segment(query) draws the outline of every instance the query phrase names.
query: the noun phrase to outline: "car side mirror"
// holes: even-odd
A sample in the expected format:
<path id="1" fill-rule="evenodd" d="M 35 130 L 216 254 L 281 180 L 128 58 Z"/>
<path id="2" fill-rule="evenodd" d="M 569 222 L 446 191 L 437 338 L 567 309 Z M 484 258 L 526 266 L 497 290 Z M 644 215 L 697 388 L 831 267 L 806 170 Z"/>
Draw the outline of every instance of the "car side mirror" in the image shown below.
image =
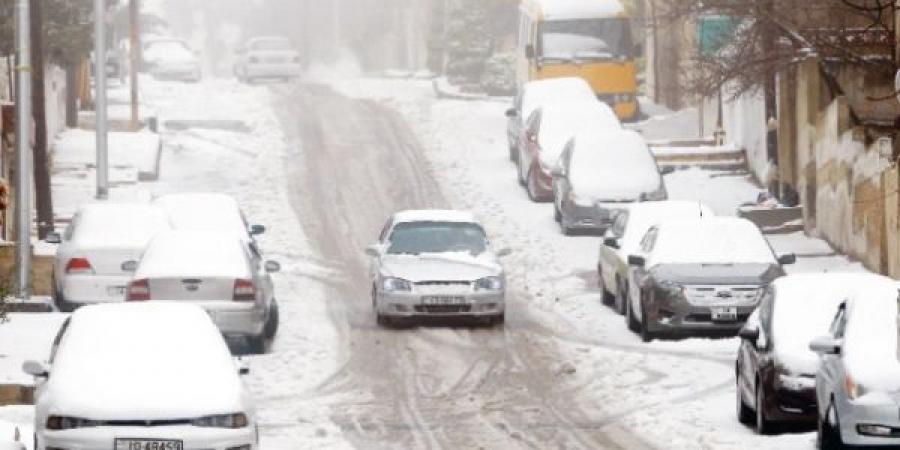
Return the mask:
<path id="1" fill-rule="evenodd" d="M 27 361 L 23 364 L 22 369 L 25 373 L 34 377 L 41 378 L 45 378 L 49 377 L 49 371 L 44 364 L 36 361 Z"/>
<path id="2" fill-rule="evenodd" d="M 266 227 L 262 225 L 252 225 L 250 228 L 250 235 L 253 236 L 261 235 L 265 233 L 266 231 Z"/>
<path id="3" fill-rule="evenodd" d="M 560 166 L 555 166 L 551 171 L 551 175 L 554 177 L 565 178 L 566 176 L 566 172 L 564 168 Z"/>
<path id="4" fill-rule="evenodd" d="M 744 340 L 748 341 L 753 344 L 756 345 L 760 335 L 759 329 L 755 327 L 751 327 L 745 326 L 740 329 L 739 333 L 739 337 Z"/>
<path id="5" fill-rule="evenodd" d="M 376 257 L 380 256 L 380 247 L 376 244 L 377 245 L 372 245 L 368 247 L 366 247 L 365 252 L 365 254 L 372 257 Z"/>
<path id="6" fill-rule="evenodd" d="M 618 239 L 614 237 L 608 237 L 604 239 L 603 244 L 608 247 L 611 248 L 616 249 L 620 249 L 620 245 Z"/>
<path id="7" fill-rule="evenodd" d="M 831 336 L 822 336 L 812 340 L 809 345 L 810 350 L 821 355 L 838 355 L 841 353 L 842 345 L 841 341 Z"/>
<path id="8" fill-rule="evenodd" d="M 644 257 L 636 255 L 628 255 L 628 265 L 641 268 L 644 268 L 646 264 L 646 260 Z"/>
<path id="9" fill-rule="evenodd" d="M 281 266 L 279 262 L 270 260 L 265 262 L 264 266 L 267 273 L 275 273 L 280 271 L 281 270 Z"/>
<path id="10" fill-rule="evenodd" d="M 518 116 L 518 113 L 515 108 L 510 108 L 506 110 L 505 115 L 506 117 L 510 118 L 514 118 Z"/>
<path id="11" fill-rule="evenodd" d="M 134 260 L 128 260 L 130 261 L 126 261 L 121 264 L 121 270 L 124 272 L 134 272 L 137 270 L 138 262 Z"/>
<path id="12" fill-rule="evenodd" d="M 534 59 L 536 55 L 535 48 L 533 44 L 528 44 L 525 49 L 525 53 L 528 60 Z"/>
<path id="13" fill-rule="evenodd" d="M 659 169 L 659 173 L 662 175 L 667 175 L 671 174 L 675 172 L 675 168 L 671 166 L 664 166 Z"/>
<path id="14" fill-rule="evenodd" d="M 778 263 L 781 265 L 791 265 L 796 263 L 797 259 L 796 254 L 790 253 L 792 254 L 787 254 L 779 256 L 778 259 Z"/>
<path id="15" fill-rule="evenodd" d="M 51 244 L 60 244 L 62 243 L 62 239 L 60 234 L 55 232 L 50 232 L 52 233 L 48 233 L 45 239 L 45 242 Z"/>
<path id="16" fill-rule="evenodd" d="M 500 257 L 504 257 L 508 256 L 512 254 L 512 250 L 509 248 L 503 248 L 497 252 L 497 256 Z"/>

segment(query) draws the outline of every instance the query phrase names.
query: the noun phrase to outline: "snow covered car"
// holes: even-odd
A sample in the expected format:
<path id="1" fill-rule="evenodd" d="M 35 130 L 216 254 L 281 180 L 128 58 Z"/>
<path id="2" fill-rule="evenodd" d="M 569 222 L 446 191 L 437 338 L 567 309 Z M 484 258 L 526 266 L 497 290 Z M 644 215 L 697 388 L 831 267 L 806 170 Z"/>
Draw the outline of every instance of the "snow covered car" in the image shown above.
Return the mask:
<path id="1" fill-rule="evenodd" d="M 283 79 L 290 80 L 300 76 L 302 69 L 299 53 L 295 50 L 288 39 L 280 37 L 260 37 L 249 40 L 246 46 L 238 49 L 238 60 L 234 68 L 235 75 L 241 82 L 252 82 L 258 79 Z"/>
<path id="2" fill-rule="evenodd" d="M 666 220 L 681 219 L 692 219 L 715 216 L 714 212 L 708 207 L 698 202 L 684 201 L 661 201 L 657 202 L 643 202 L 628 204 L 617 214 L 600 247 L 597 267 L 599 286 L 605 302 L 614 304 L 615 311 L 624 316 L 628 289 L 628 256 L 638 251 L 639 243 L 651 226 Z"/>
<path id="3" fill-rule="evenodd" d="M 736 386 L 738 419 L 743 423 L 754 424 L 760 434 L 768 433 L 779 423 L 813 424 L 816 417 L 817 405 L 815 393 L 815 380 L 819 357 L 807 347 L 811 340 L 826 333 L 840 304 L 855 293 L 885 282 L 884 277 L 865 273 L 791 274 L 774 281 L 764 293 L 759 307 L 740 331 L 742 340 L 736 361 Z"/>
<path id="4" fill-rule="evenodd" d="M 808 347 L 820 355 L 815 384 L 818 407 L 818 438 L 821 449 L 841 449 L 849 446 L 871 448 L 896 448 L 900 447 L 900 364 L 898 360 L 898 342 L 900 338 L 900 312 L 898 308 L 898 293 L 894 282 L 883 277 L 880 281 L 869 281 L 854 292 L 839 306 L 828 333 L 811 341 Z"/>
<path id="5" fill-rule="evenodd" d="M 524 122 L 532 113 L 535 109 L 546 103 L 574 100 L 597 100 L 591 86 L 582 78 L 576 77 L 563 77 L 528 82 L 521 87 L 514 99 L 513 107 L 505 111 L 508 119 L 507 132 L 509 146 L 510 160 L 515 162 L 517 158 L 518 148 L 524 128 Z"/>
<path id="6" fill-rule="evenodd" d="M 184 40 L 173 38 L 159 38 L 146 44 L 143 51 L 144 67 L 153 77 L 161 79 L 197 82 L 202 79 L 202 69 L 196 54 Z"/>
<path id="7" fill-rule="evenodd" d="M 576 230 L 588 230 L 603 234 L 626 204 L 642 201 L 662 201 L 668 198 L 666 187 L 655 159 L 645 141 L 637 132 L 630 130 L 593 130 L 579 133 L 566 144 L 561 155 L 551 173 L 555 220 L 559 223 L 562 233 L 569 236 Z"/>
<path id="8" fill-rule="evenodd" d="M 508 254 L 508 249 L 495 254 L 482 227 L 470 213 L 440 210 L 400 211 L 388 220 L 377 243 L 367 248 L 366 252 L 371 258 L 372 301 L 379 325 L 388 325 L 402 320 L 427 317 L 464 318 L 479 319 L 486 324 L 503 323 L 505 315 L 505 273 L 497 258 Z"/>
<path id="9" fill-rule="evenodd" d="M 254 450 L 259 447 L 254 404 L 240 376 L 247 371 L 233 359 L 221 335 L 201 308 L 190 305 L 149 303 L 94 305 L 77 310 L 62 326 L 54 341 L 49 367 L 37 361 L 25 362 L 23 370 L 36 378 L 35 405 L 35 450 L 72 449 L 111 450 L 134 449 L 241 449 Z"/>
<path id="10" fill-rule="evenodd" d="M 626 315 L 629 329 L 639 332 L 645 343 L 660 335 L 688 335 L 700 333 L 737 333 L 757 306 L 764 290 L 771 282 L 785 274 L 781 264 L 792 264 L 797 257 L 791 254 L 777 258 L 769 244 L 756 225 L 745 219 L 717 217 L 699 219 L 666 221 L 650 228 L 641 241 L 637 253 L 628 256 L 630 287 Z"/>
<path id="11" fill-rule="evenodd" d="M 588 100 L 578 100 L 546 104 L 534 110 L 527 120 L 517 159 L 519 181 L 526 189 L 530 199 L 534 201 L 547 202 L 552 200 L 552 180 L 551 171 L 555 166 L 567 142 L 580 131 L 589 129 L 599 132 L 603 130 L 621 130 L 621 124 L 611 107 L 594 99 Z"/>
<path id="12" fill-rule="evenodd" d="M 236 200 L 229 195 L 218 193 L 179 193 L 165 195 L 155 199 L 153 203 L 163 209 L 168 215 L 172 229 L 186 231 L 233 231 L 247 237 L 248 242 L 253 242 L 253 237 L 265 233 L 265 227 L 261 225 L 249 225 L 244 214 Z"/>
<path id="13" fill-rule="evenodd" d="M 151 241 L 139 262 L 130 264 L 134 271 L 134 278 L 128 287 L 126 298 L 128 302 L 151 301 L 170 301 L 191 303 L 202 306 L 226 337 L 246 338 L 252 352 L 264 353 L 266 340 L 274 337 L 278 324 L 278 313 L 271 273 L 279 271 L 281 266 L 275 261 L 260 262 L 259 255 L 250 255 L 254 251 L 240 236 L 232 232 L 168 231 L 159 234 Z"/>
<path id="14" fill-rule="evenodd" d="M 53 265 L 53 298 L 59 310 L 69 313 L 81 305 L 96 303 L 124 301 L 126 288 L 131 279 L 131 273 L 122 269 L 122 263 L 136 259 L 141 254 L 152 237 L 158 233 L 169 228 L 167 218 L 161 209 L 148 204 L 106 203 L 95 203 L 82 206 L 76 213 L 62 236 L 55 233 L 48 236 L 47 242 L 59 243 Z"/>

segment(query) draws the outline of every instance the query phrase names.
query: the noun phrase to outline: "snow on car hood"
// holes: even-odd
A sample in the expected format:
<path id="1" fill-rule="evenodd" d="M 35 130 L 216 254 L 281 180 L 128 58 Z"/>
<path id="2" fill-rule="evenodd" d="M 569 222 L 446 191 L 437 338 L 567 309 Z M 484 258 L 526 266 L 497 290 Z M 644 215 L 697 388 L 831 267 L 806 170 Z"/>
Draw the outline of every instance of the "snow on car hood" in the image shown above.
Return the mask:
<path id="1" fill-rule="evenodd" d="M 489 276 L 498 276 L 502 274 L 503 270 L 493 257 L 486 254 L 475 256 L 465 253 L 442 253 L 438 254 L 406 255 L 385 255 L 381 261 L 381 275 L 400 278 L 413 282 L 432 281 L 439 280 L 472 281 Z"/>

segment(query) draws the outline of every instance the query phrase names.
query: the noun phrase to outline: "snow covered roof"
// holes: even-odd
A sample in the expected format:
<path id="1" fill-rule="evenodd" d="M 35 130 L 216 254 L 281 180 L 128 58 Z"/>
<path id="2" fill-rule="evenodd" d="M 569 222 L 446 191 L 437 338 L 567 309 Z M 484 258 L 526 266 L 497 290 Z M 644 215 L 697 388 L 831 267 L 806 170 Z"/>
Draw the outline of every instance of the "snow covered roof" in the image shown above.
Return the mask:
<path id="1" fill-rule="evenodd" d="M 394 215 L 394 223 L 421 222 L 425 221 L 436 222 L 449 222 L 478 223 L 474 215 L 468 212 L 452 210 L 408 210 L 399 212 Z"/>
<path id="2" fill-rule="evenodd" d="M 562 77 L 531 81 L 524 84 L 523 89 L 521 111 L 523 119 L 527 120 L 534 110 L 547 103 L 574 100 L 596 100 L 595 93 L 585 79 L 578 77 Z"/>
<path id="3" fill-rule="evenodd" d="M 196 231 L 168 231 L 159 234 L 152 239 L 142 257 L 135 275 L 136 279 L 183 277 L 250 278 L 250 268 L 244 242 L 236 235 L 228 232 Z"/>
<path id="4" fill-rule="evenodd" d="M 50 400 L 49 413 L 98 420 L 121 420 L 181 419 L 217 414 L 240 412 L 242 407 L 242 385 L 229 351 L 220 333 L 209 317 L 200 307 L 188 304 L 147 302 L 95 305 L 82 308 L 74 313 L 52 366 L 46 394 L 38 401 Z"/>
<path id="5" fill-rule="evenodd" d="M 641 194 L 653 192 L 662 187 L 662 178 L 654 158 L 641 135 L 631 130 L 599 130 L 591 128 L 575 136 L 575 145 L 570 166 L 569 179 L 576 196 L 598 200 L 618 201 L 625 200 L 638 201 Z"/>
<path id="6" fill-rule="evenodd" d="M 658 226 L 658 234 L 648 267 L 660 264 L 777 264 L 773 251 L 757 226 L 748 220 L 730 217 L 713 217 L 693 220 L 674 220 L 661 222 Z"/>
<path id="7" fill-rule="evenodd" d="M 634 254 L 642 238 L 651 227 L 665 220 L 706 218 L 716 216 L 711 208 L 699 202 L 672 200 L 674 201 L 640 202 L 629 204 L 626 208 L 628 216 L 628 221 L 624 235 L 621 240 L 620 247 L 624 254 Z"/>
<path id="8" fill-rule="evenodd" d="M 110 203 L 105 202 L 82 205 L 76 213 L 74 233 L 71 240 L 75 246 L 81 249 L 143 248 L 154 235 L 161 231 L 169 229 L 168 220 L 164 212 L 159 208 L 149 204 L 133 203 Z"/>
<path id="9" fill-rule="evenodd" d="M 164 209 L 169 216 L 171 226 L 177 230 L 211 231 L 220 230 L 231 230 L 248 240 L 248 227 L 237 201 L 232 197 L 225 194 L 215 193 L 181 193 L 165 195 L 156 199 L 154 203 Z"/>
<path id="10" fill-rule="evenodd" d="M 526 0 L 523 4 L 523 8 L 535 11 L 542 16 L 544 20 L 563 20 L 620 17 L 625 14 L 625 9 L 623 4 L 618 0 Z"/>
<path id="11" fill-rule="evenodd" d="M 595 130 L 616 130 L 621 129 L 621 123 L 613 110 L 607 105 L 594 99 L 587 100 L 574 100 L 549 103 L 541 107 L 541 127 L 538 138 L 541 146 L 540 160 L 547 168 L 555 165 L 567 142 L 574 136 L 582 131 Z"/>

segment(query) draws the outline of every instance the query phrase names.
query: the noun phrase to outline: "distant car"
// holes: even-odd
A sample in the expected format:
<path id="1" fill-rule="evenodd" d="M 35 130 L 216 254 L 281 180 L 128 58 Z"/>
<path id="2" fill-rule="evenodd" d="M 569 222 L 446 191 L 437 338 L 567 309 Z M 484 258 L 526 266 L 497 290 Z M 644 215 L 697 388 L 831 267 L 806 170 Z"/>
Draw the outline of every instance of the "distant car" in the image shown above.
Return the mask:
<path id="1" fill-rule="evenodd" d="M 280 37 L 260 37 L 249 40 L 246 45 L 238 49 L 238 60 L 234 68 L 235 75 L 241 82 L 252 82 L 259 79 L 282 79 L 289 80 L 297 78 L 301 75 L 302 69 L 300 56 L 288 39 Z"/>
<path id="2" fill-rule="evenodd" d="M 505 316 L 505 273 L 498 259 L 509 251 L 494 252 L 484 230 L 471 214 L 457 211 L 425 210 L 400 212 L 391 217 L 385 225 L 377 243 L 367 248 L 366 252 L 371 258 L 372 301 L 379 325 L 390 325 L 401 321 L 427 317 L 462 318 L 478 319 L 487 325 L 503 323 Z"/>
<path id="3" fill-rule="evenodd" d="M 280 270 L 279 263 L 272 261 L 261 262 L 260 255 L 252 255 L 253 249 L 237 234 L 230 232 L 169 231 L 156 235 L 135 265 L 134 280 L 129 284 L 126 297 L 128 302 L 151 301 L 176 301 L 200 305 L 205 309 L 224 335 L 246 339 L 252 353 L 264 353 L 266 340 L 273 338 L 278 326 L 278 316 L 273 283 L 270 274 Z"/>
<path id="4" fill-rule="evenodd" d="M 628 204 L 616 214 L 611 227 L 607 230 L 604 241 L 600 248 L 597 266 L 599 285 L 604 301 L 613 304 L 616 312 L 624 316 L 628 289 L 628 255 L 636 253 L 639 248 L 640 241 L 651 227 L 663 221 L 677 219 L 692 219 L 714 217 L 714 212 L 708 207 L 698 202 L 686 201 L 653 201 Z"/>
<path id="5" fill-rule="evenodd" d="M 541 202 L 548 202 L 552 200 L 552 180 L 551 171 L 556 165 L 566 143 L 580 131 L 590 129 L 599 132 L 603 130 L 621 130 L 621 123 L 611 108 L 607 105 L 593 99 L 550 103 L 535 109 L 527 119 L 517 159 L 519 181 L 526 189 L 530 199 Z"/>
<path id="6" fill-rule="evenodd" d="M 95 303 L 124 302 L 126 289 L 132 274 L 121 267 L 123 263 L 138 257 L 154 235 L 169 228 L 167 217 L 161 209 L 148 204 L 93 203 L 80 207 L 62 236 L 54 233 L 47 237 L 48 242 L 59 244 L 53 266 L 53 296 L 58 309 L 65 312 L 70 312 L 83 305 Z"/>
<path id="7" fill-rule="evenodd" d="M 535 109 L 547 103 L 556 102 L 562 102 L 574 100 L 596 100 L 596 96 L 590 86 L 583 78 L 575 77 L 563 77 L 532 81 L 524 84 L 519 90 L 514 99 L 513 107 L 505 111 L 508 119 L 507 131 L 510 161 L 515 162 L 517 158 L 518 148 L 525 121 Z"/>
<path id="8" fill-rule="evenodd" d="M 34 361 L 25 362 L 23 370 L 36 378 L 35 403 L 35 449 L 40 450 L 65 449 L 257 449 L 259 444 L 254 404 L 240 377 L 247 370 L 233 359 L 219 332 L 201 308 L 191 305 L 149 303 L 139 304 L 92 305 L 78 310 L 64 324 L 54 340 L 49 367 Z"/>
<path id="9" fill-rule="evenodd" d="M 561 155 L 551 173 L 555 218 L 564 234 L 569 236 L 576 230 L 588 230 L 603 233 L 610 227 L 616 215 L 627 204 L 642 201 L 662 201 L 668 198 L 666 187 L 657 163 L 645 141 L 637 132 L 629 130 L 593 130 L 579 133 L 566 144 Z"/>
<path id="10" fill-rule="evenodd" d="M 178 193 L 160 196 L 152 202 L 163 209 L 169 218 L 171 227 L 176 230 L 187 231 L 232 231 L 245 236 L 249 242 L 253 242 L 253 237 L 265 233 L 265 227 L 261 225 L 249 225 L 245 215 L 237 201 L 229 195 L 218 193 Z"/>
<path id="11" fill-rule="evenodd" d="M 813 339 L 808 347 L 821 356 L 815 378 L 819 448 L 827 450 L 861 446 L 865 448 L 896 448 L 900 447 L 900 364 L 898 360 L 898 343 L 900 339 L 900 317 L 897 288 L 891 280 L 882 277 L 881 281 L 869 281 L 849 296 L 838 308 L 830 329 L 826 335 Z"/>
<path id="12" fill-rule="evenodd" d="M 885 277 L 864 273 L 790 274 L 773 282 L 764 294 L 759 307 L 739 333 L 742 339 L 736 362 L 736 385 L 738 418 L 741 422 L 754 424 L 758 433 L 766 434 L 778 424 L 815 424 L 817 407 L 815 385 L 818 356 L 808 348 L 811 340 L 826 333 L 840 304 L 860 290 L 864 291 L 873 285 L 884 284 Z"/>
<path id="13" fill-rule="evenodd" d="M 629 256 L 630 274 L 630 287 L 626 315 L 629 328 L 639 333 L 645 342 L 662 335 L 690 335 L 700 333 L 715 333 L 736 334 L 759 304 L 761 294 L 771 282 L 785 274 L 781 264 L 792 264 L 796 258 L 792 253 L 778 258 L 757 226 L 746 219 L 718 217 L 689 220 L 673 220 L 663 222 L 651 228 L 643 238 L 637 252 Z"/>
<path id="14" fill-rule="evenodd" d="M 196 54 L 184 40 L 173 38 L 159 38 L 146 43 L 142 53 L 145 70 L 155 77 L 161 79 L 197 82 L 202 79 L 202 69 Z"/>

